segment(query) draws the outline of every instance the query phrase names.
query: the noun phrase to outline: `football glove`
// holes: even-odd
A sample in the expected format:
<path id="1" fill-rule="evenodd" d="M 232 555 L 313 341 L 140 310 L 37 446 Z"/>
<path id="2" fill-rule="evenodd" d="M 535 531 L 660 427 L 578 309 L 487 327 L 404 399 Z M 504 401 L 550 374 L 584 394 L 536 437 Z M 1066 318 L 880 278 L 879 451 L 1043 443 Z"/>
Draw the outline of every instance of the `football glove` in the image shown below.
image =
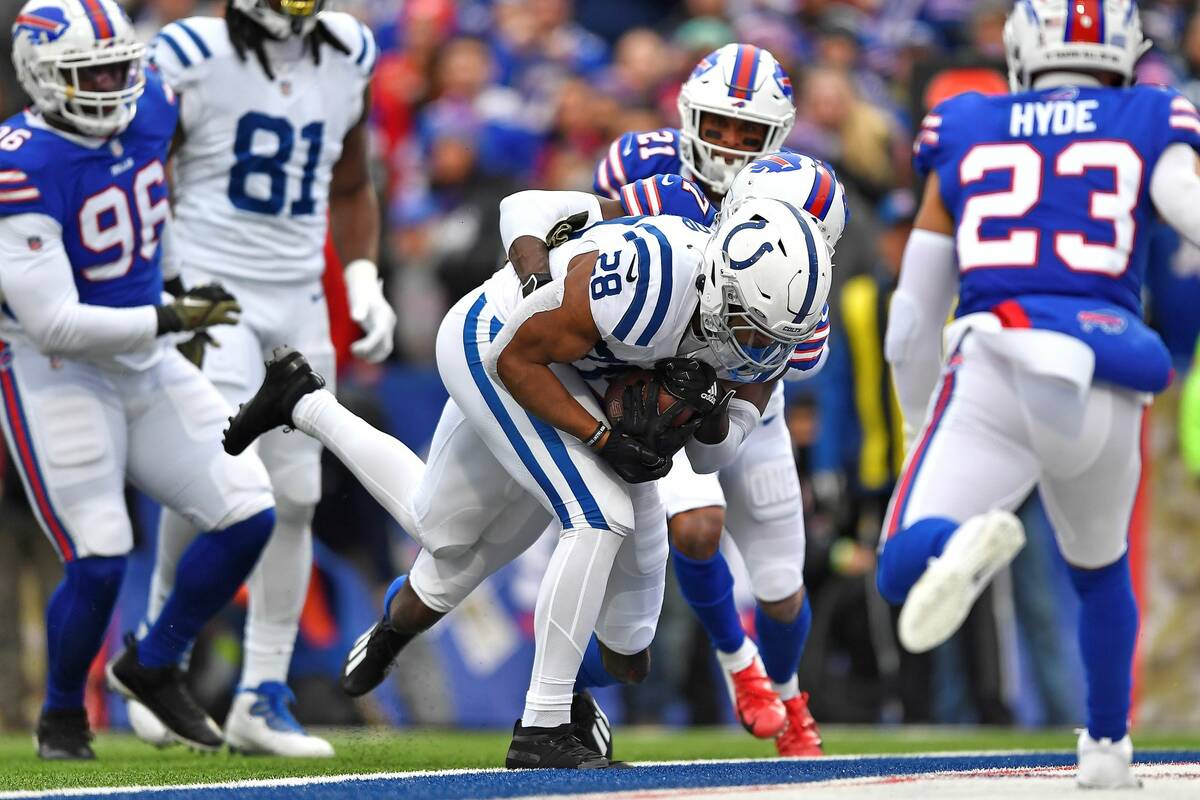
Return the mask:
<path id="1" fill-rule="evenodd" d="M 600 455 L 626 483 L 640 483 L 656 480 L 666 475 L 672 467 L 672 460 L 659 455 L 655 450 L 632 436 L 613 429 L 604 445 L 599 451 Z"/>
<path id="2" fill-rule="evenodd" d="M 169 303 L 156 307 L 158 315 L 158 335 L 199 330 L 215 325 L 236 324 L 242 309 L 234 296 L 218 283 L 211 283 L 190 288 Z"/>
<path id="3" fill-rule="evenodd" d="M 357 259 L 345 268 L 344 274 L 350 308 L 351 319 L 362 329 L 364 336 L 351 344 L 351 352 L 357 357 L 371 363 L 382 362 L 392 352 L 394 341 L 394 331 L 397 320 L 396 314 L 384 296 L 376 265 L 366 259 Z"/>
<path id="4" fill-rule="evenodd" d="M 204 357 L 207 347 L 219 347 L 218 343 L 205 331 L 201 330 L 196 332 L 192 337 L 178 344 L 177 349 L 184 357 L 198 368 L 202 368 Z"/>
<path id="5" fill-rule="evenodd" d="M 710 365 L 693 358 L 676 357 L 657 361 L 654 370 L 656 384 L 677 400 L 672 405 L 657 412 L 647 428 L 647 440 L 659 455 L 670 458 L 683 447 L 710 414 L 714 412 L 718 402 L 718 387 L 715 369 Z M 674 420 L 688 408 L 693 412 L 692 416 L 681 425 L 675 425 Z"/>

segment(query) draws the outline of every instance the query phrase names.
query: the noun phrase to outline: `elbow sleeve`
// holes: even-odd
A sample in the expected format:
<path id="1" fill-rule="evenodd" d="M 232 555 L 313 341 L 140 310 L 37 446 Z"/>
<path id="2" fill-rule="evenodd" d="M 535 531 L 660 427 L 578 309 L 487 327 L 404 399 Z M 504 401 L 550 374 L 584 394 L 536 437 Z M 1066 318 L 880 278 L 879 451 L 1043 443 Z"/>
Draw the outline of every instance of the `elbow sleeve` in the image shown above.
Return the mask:
<path id="1" fill-rule="evenodd" d="M 687 443 L 686 449 L 689 460 L 694 471 L 701 474 L 713 473 L 729 463 L 735 458 L 741 445 L 761 421 L 761 413 L 754 403 L 735 397 L 731 399 L 727 412 L 729 419 L 727 435 L 723 441 L 715 444 L 706 444 L 693 439 Z"/>

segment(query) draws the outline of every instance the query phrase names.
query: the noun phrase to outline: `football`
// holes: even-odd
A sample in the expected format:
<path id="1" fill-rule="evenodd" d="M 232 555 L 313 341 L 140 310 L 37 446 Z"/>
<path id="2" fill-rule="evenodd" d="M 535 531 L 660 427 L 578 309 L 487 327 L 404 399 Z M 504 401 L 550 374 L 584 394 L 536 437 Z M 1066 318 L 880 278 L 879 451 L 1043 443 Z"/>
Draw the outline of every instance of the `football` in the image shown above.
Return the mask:
<path id="1" fill-rule="evenodd" d="M 615 425 L 624 415 L 623 396 L 626 387 L 640 381 L 645 383 L 644 392 L 654 386 L 654 373 L 648 370 L 631 370 L 611 378 L 604 399 L 604 411 L 610 423 Z M 667 409 L 678 400 L 664 389 L 658 388 L 658 409 L 660 413 Z M 686 408 L 672 420 L 672 427 L 677 427 L 686 423 L 694 415 L 694 409 Z"/>

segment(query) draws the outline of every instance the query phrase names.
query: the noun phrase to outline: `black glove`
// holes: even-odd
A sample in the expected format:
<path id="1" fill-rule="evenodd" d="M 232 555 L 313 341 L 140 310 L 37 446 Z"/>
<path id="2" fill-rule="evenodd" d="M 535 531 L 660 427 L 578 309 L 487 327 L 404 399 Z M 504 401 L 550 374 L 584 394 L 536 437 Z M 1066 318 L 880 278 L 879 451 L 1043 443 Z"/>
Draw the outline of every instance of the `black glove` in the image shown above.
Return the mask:
<path id="1" fill-rule="evenodd" d="M 639 483 L 656 480 L 666 475 L 670 471 L 673 461 L 669 458 L 664 458 L 644 443 L 615 429 L 610 432 L 605 444 L 599 451 L 600 456 L 607 462 L 622 479 L 629 483 Z"/>
<path id="2" fill-rule="evenodd" d="M 712 366 L 694 358 L 673 357 L 659 360 L 654 367 L 655 381 L 666 391 L 700 416 L 706 416 L 712 412 L 719 399 L 716 371 Z"/>
<path id="3" fill-rule="evenodd" d="M 729 403 L 735 392 L 730 390 L 723 395 L 710 412 L 701 418 L 701 425 L 695 430 L 695 435 L 701 442 L 712 443 L 723 441 L 727 432 L 727 410 Z"/>
<path id="4" fill-rule="evenodd" d="M 155 307 L 158 314 L 158 336 L 167 333 L 197 330 L 220 324 L 237 324 L 241 308 L 235 298 L 217 282 L 190 288 L 167 305 Z"/>

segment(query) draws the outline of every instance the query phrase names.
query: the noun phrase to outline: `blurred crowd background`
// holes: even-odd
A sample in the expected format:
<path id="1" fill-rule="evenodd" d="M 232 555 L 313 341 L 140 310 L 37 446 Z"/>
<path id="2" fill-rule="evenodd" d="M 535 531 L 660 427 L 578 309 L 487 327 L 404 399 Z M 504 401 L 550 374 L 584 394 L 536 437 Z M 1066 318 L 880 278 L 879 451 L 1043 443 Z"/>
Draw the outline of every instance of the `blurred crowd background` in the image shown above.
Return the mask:
<path id="1" fill-rule="evenodd" d="M 1031 543 L 954 640 L 920 659 L 904 655 L 895 643 L 891 613 L 873 589 L 874 550 L 880 519 L 902 459 L 900 421 L 881 354 L 887 303 L 919 195 L 910 163 L 913 128 L 936 101 L 965 90 L 1006 92 L 1002 31 L 1010 0 L 377 0 L 330 0 L 372 26 L 380 47 L 371 112 L 376 180 L 385 219 L 381 271 L 399 317 L 395 359 L 381 368 L 344 365 L 343 400 L 423 452 L 445 396 L 432 365 L 434 335 L 445 309 L 502 263 L 497 206 L 502 196 L 527 187 L 591 190 L 596 163 L 622 132 L 679 125 L 674 99 L 697 60 L 729 41 L 752 42 L 773 52 L 796 86 L 797 123 L 786 145 L 832 163 L 846 186 L 853 219 L 836 257 L 833 358 L 817 380 L 789 386 L 788 414 L 804 490 L 809 546 L 806 575 L 816 619 L 800 675 L 818 721 L 1071 725 L 1082 719 L 1082 686 L 1073 643 L 1075 604 L 1036 498 L 1023 508 Z M 518 713 L 528 672 L 532 610 L 543 556 L 536 548 L 410 649 L 387 689 L 356 705 L 341 697 L 334 683 L 346 645 L 376 616 L 381 587 L 413 557 L 412 544 L 331 458 L 317 522 L 318 562 L 292 675 L 302 721 L 333 723 L 372 721 L 506 725 Z M 1133 562 L 1143 610 L 1137 693 L 1139 721 L 1160 726 L 1200 721 L 1200 619 L 1190 612 L 1200 599 L 1199 495 L 1176 446 L 1177 388 L 1162 397 L 1146 428 L 1150 466 L 1132 529 Z M 42 683 L 40 614 L 59 569 L 31 519 L 22 510 L 21 487 L 10 469 L 4 476 L 4 506 L 0 521 L 0 674 L 25 677 L 0 683 L 0 725 L 23 727 Z M 654 668 L 650 684 L 603 698 L 615 717 L 649 722 L 712 723 L 730 718 L 708 646 L 674 586 L 668 585 Z M 1163 226 L 1156 234 L 1148 308 L 1183 373 L 1189 368 L 1200 324 L 1200 253 Z M 1200 103 L 1200 14 L 1185 0 L 1141 3 L 1143 24 L 1156 46 L 1139 67 L 1139 81 L 1176 85 Z M 219 711 L 237 677 L 240 611 L 234 609 L 207 634 L 192 666 L 200 693 Z M 155 509 L 131 493 L 141 521 L 140 564 L 129 571 L 114 635 L 140 620 L 153 545 Z M 128 0 L 127 9 L 147 41 L 163 25 L 185 16 L 221 14 L 225 0 Z M 24 103 L 10 72 L 7 37 L 0 37 L 0 105 L 8 116 Z M 100 692 L 98 675 L 92 717 L 121 725 L 124 710 Z M 0 23 L 8 27 L 20 2 L 6 0 Z"/>

